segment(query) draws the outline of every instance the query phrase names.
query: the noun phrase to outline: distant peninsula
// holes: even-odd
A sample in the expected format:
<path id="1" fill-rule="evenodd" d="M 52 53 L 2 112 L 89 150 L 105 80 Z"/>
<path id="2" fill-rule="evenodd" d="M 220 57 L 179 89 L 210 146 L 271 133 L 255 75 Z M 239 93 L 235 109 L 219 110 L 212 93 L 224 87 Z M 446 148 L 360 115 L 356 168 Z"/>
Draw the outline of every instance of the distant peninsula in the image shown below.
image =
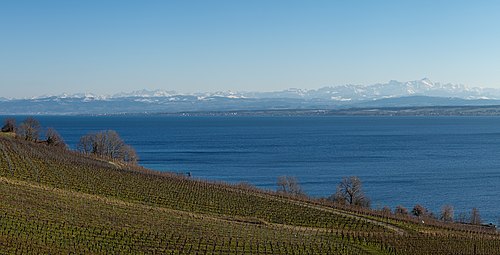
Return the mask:
<path id="1" fill-rule="evenodd" d="M 369 108 L 358 108 L 336 109 L 331 110 L 325 109 L 284 109 L 262 110 L 221 111 L 197 111 L 189 112 L 167 113 L 155 113 L 150 115 L 185 116 L 500 116 L 500 105 L 493 105 L 489 106 L 437 106 L 415 107 L 391 107 Z"/>

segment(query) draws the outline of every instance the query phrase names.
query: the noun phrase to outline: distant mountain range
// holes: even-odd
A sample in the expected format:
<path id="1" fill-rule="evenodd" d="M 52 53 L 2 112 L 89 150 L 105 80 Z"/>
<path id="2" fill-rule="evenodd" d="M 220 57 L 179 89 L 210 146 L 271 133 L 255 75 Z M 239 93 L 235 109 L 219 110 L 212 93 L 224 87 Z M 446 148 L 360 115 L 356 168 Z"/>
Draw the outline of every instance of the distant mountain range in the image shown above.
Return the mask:
<path id="1" fill-rule="evenodd" d="M 0 98 L 0 114 L 110 114 L 133 113 L 169 113 L 199 111 L 273 110 L 288 109 L 336 109 L 374 107 L 408 107 L 431 106 L 465 106 L 500 105 L 500 90 L 488 88 L 468 87 L 464 85 L 434 83 L 428 79 L 407 82 L 391 81 L 387 83 L 364 86 L 360 85 L 343 85 L 310 90 L 300 89 L 293 89 L 271 92 L 234 92 L 230 91 L 184 94 L 166 90 L 143 90 L 112 95 L 79 94 L 51 96 L 42 96 L 26 99 L 14 99 Z"/>

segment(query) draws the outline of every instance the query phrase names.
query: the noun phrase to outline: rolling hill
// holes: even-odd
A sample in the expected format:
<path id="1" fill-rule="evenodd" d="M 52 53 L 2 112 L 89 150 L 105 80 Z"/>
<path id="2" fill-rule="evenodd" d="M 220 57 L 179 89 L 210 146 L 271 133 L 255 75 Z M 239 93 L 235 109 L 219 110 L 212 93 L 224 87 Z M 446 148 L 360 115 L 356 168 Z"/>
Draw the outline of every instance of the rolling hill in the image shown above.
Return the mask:
<path id="1" fill-rule="evenodd" d="M 67 253 L 90 254 L 132 254 L 145 253 L 168 254 L 500 254 L 500 235 L 490 228 L 463 224 L 446 223 L 434 220 L 425 220 L 368 210 L 341 207 L 328 202 L 295 197 L 257 189 L 247 184 L 233 185 L 198 180 L 169 173 L 159 173 L 137 166 L 114 162 L 40 144 L 22 141 L 10 136 L 0 135 L 0 254 L 52 254 Z"/>

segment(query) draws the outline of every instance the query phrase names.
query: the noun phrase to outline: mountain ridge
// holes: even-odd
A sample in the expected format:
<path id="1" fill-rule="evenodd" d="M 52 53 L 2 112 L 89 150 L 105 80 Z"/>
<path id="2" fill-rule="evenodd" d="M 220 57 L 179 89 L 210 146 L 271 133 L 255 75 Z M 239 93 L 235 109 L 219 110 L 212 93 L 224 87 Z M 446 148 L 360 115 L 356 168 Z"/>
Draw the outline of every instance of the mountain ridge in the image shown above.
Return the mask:
<path id="1" fill-rule="evenodd" d="M 322 87 L 317 89 L 312 89 L 290 88 L 283 90 L 263 92 L 255 91 L 234 91 L 230 90 L 224 91 L 204 92 L 180 93 L 173 90 L 161 89 L 155 89 L 151 90 L 143 89 L 130 92 L 121 92 L 111 95 L 99 95 L 91 92 L 70 94 L 64 93 L 57 95 L 47 95 L 37 96 L 30 98 L 1 98 L 8 100 L 32 100 L 48 98 L 87 98 L 99 100 L 133 97 L 163 97 L 186 96 L 195 96 L 200 98 L 213 97 L 244 98 L 301 98 L 312 99 L 316 98 L 329 99 L 343 101 L 347 99 L 353 100 L 366 99 L 379 99 L 391 97 L 399 97 L 415 95 L 435 96 L 444 97 L 455 97 L 467 99 L 500 99 L 500 89 L 477 87 L 470 87 L 462 84 L 458 84 L 434 82 L 427 78 L 423 79 L 403 82 L 395 80 L 391 80 L 386 83 L 377 83 L 369 85 L 360 85 L 348 84 Z M 345 98 L 350 94 L 359 98 Z M 336 99 L 343 96 L 344 100 Z"/>
<path id="2" fill-rule="evenodd" d="M 420 80 L 401 82 L 393 80 L 386 83 L 380 83 L 369 85 L 355 85 L 351 84 L 310 89 L 289 88 L 285 90 L 269 92 L 248 92 L 228 91 L 181 93 L 165 89 L 148 90 L 144 89 L 126 93 L 122 92 L 112 95 L 98 95 L 93 93 L 61 94 L 57 96 L 50 95 L 35 97 L 27 99 L 10 99 L 0 98 L 0 114 L 92 114 L 173 112 L 202 111 L 266 110 L 287 109 L 329 109 L 389 106 L 399 107 L 404 106 L 483 105 L 500 104 L 500 89 L 473 87 L 457 84 L 433 82 L 429 79 L 425 78 Z"/>

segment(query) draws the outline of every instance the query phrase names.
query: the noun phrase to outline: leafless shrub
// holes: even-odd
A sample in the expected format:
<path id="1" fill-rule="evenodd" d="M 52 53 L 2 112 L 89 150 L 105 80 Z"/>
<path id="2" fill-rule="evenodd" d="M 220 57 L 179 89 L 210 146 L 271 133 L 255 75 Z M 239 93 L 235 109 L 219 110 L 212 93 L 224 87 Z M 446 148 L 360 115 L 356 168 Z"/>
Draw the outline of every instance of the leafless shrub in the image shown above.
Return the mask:
<path id="1" fill-rule="evenodd" d="M 475 208 L 472 208 L 470 219 L 470 223 L 476 225 L 480 225 L 481 223 L 481 217 L 478 209 L 474 207 Z"/>
<path id="2" fill-rule="evenodd" d="M 454 211 L 453 206 L 449 205 L 446 205 L 442 207 L 441 211 L 440 220 L 447 222 L 452 222 L 454 217 Z"/>
<path id="3" fill-rule="evenodd" d="M 85 154 L 92 154 L 113 159 L 124 160 L 122 161 L 133 163 L 137 163 L 138 157 L 134 149 L 123 141 L 116 131 L 110 130 L 95 133 L 91 133 L 81 137 L 79 142 L 77 146 L 77 150 Z"/>
<path id="4" fill-rule="evenodd" d="M 409 212 L 408 213 L 408 209 L 401 205 L 397 205 L 395 209 L 395 213 L 396 215 L 407 216 Z"/>
<path id="5" fill-rule="evenodd" d="M 362 184 L 360 179 L 354 175 L 350 177 L 346 177 L 338 184 L 336 193 L 329 198 L 329 199 L 341 204 L 345 204 L 355 206 L 366 207 L 370 207 L 370 200 L 367 198 L 362 189 Z"/>
<path id="6" fill-rule="evenodd" d="M 30 141 L 34 142 L 38 141 L 40 133 L 40 129 L 41 127 L 39 121 L 32 117 L 28 117 L 22 122 L 17 131 L 17 136 L 27 141 Z"/>
<path id="7" fill-rule="evenodd" d="M 67 147 L 63 139 L 60 135 L 55 129 L 51 128 L 49 128 L 46 133 L 46 139 L 47 145 L 61 148 L 65 148 Z"/>
<path id="8" fill-rule="evenodd" d="M 15 132 L 16 127 L 16 123 L 15 119 L 11 118 L 7 118 L 4 123 L 4 125 L 1 130 L 3 132 Z"/>
<path id="9" fill-rule="evenodd" d="M 305 194 L 302 189 L 296 178 L 291 176 L 280 176 L 277 181 L 278 191 L 278 192 L 282 193 L 289 194 L 296 196 L 304 196 Z"/>

